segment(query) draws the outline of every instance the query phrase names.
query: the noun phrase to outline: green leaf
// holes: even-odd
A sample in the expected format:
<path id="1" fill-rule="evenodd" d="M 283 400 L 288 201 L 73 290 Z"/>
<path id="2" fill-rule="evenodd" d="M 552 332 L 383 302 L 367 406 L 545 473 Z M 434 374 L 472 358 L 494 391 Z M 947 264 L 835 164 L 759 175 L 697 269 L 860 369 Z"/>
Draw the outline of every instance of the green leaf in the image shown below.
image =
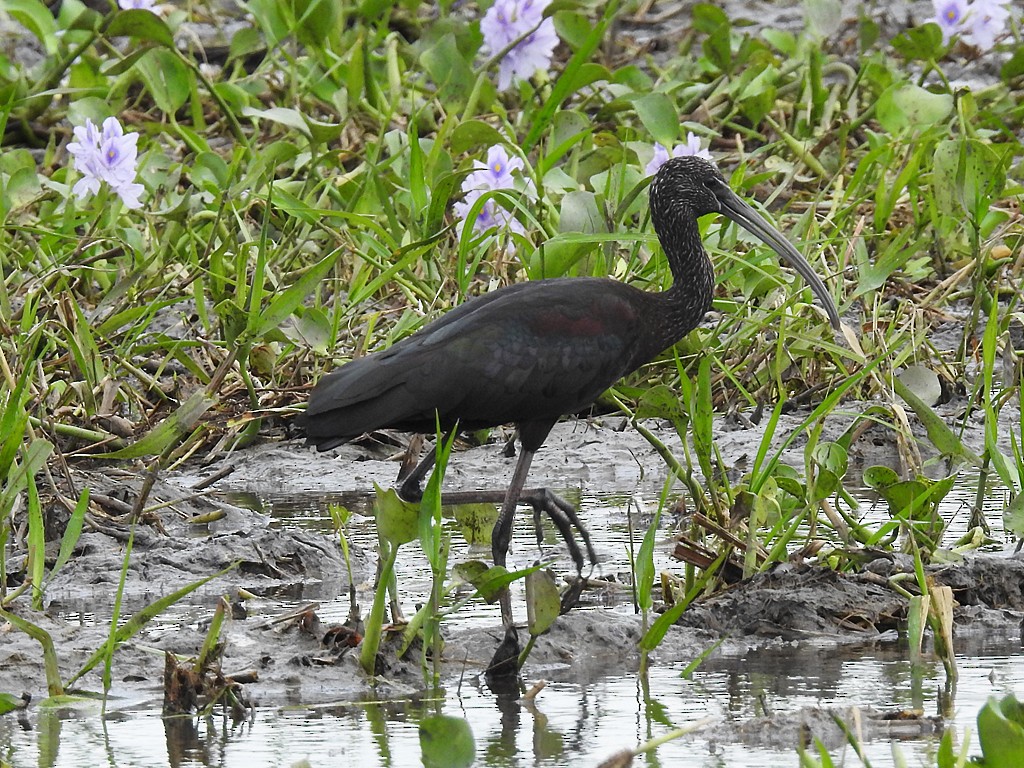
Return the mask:
<path id="1" fill-rule="evenodd" d="M 465 105 L 473 89 L 477 76 L 459 50 L 455 37 L 451 32 L 443 36 L 432 46 L 424 50 L 419 59 L 423 68 L 438 87 L 437 99 L 450 108 L 454 102 Z M 493 87 L 488 81 L 481 85 L 493 94 Z"/>
<path id="2" fill-rule="evenodd" d="M 56 56 L 58 51 L 57 32 L 57 26 L 53 16 L 47 7 L 38 0 L 5 0 L 3 7 L 13 18 L 32 33 L 43 45 L 48 56 Z"/>
<path id="3" fill-rule="evenodd" d="M 539 569 L 526 575 L 525 582 L 529 633 L 533 636 L 538 636 L 547 631 L 559 616 L 561 607 L 558 589 L 553 576 L 547 569 Z"/>
<path id="4" fill-rule="evenodd" d="M 471 546 L 490 546 L 494 524 L 496 523 L 499 512 L 497 505 L 487 503 L 461 504 L 452 508 L 452 512 L 466 542 Z"/>
<path id="5" fill-rule="evenodd" d="M 1005 181 L 1004 157 L 996 153 L 991 146 L 977 139 L 958 138 L 941 141 L 936 146 L 933 157 L 933 187 L 938 205 L 942 213 L 955 217 L 966 214 L 976 225 L 980 225 L 992 202 L 1002 191 Z"/>
<path id="6" fill-rule="evenodd" d="M 1018 768 L 1024 764 L 1024 718 L 1020 704 L 1013 694 L 1008 694 L 1001 702 L 991 696 L 978 715 L 977 720 L 979 740 L 984 758 L 985 768 Z"/>
<path id="7" fill-rule="evenodd" d="M 1004 528 L 1012 533 L 1019 538 L 1024 536 L 1024 493 L 1018 492 L 1003 511 Z"/>
<path id="8" fill-rule="evenodd" d="M 459 578 L 475 587 L 480 597 L 489 603 L 493 603 L 499 596 L 502 591 L 515 581 L 541 568 L 540 564 L 519 571 L 511 572 L 501 566 L 488 566 L 481 561 L 468 561 L 454 566 L 453 573 Z"/>
<path id="9" fill-rule="evenodd" d="M 606 6 L 601 19 L 593 28 L 590 34 L 574 53 L 549 94 L 545 96 L 542 107 L 536 112 L 528 133 L 522 144 L 524 150 L 529 151 L 545 133 L 563 103 L 577 88 L 581 87 L 580 71 L 590 60 L 593 53 L 605 38 L 605 31 L 618 10 L 618 2 L 610 2 Z M 582 77 L 582 82 L 586 82 L 590 76 Z"/>
<path id="10" fill-rule="evenodd" d="M 926 404 L 910 390 L 898 377 L 894 377 L 893 384 L 895 393 L 905 401 L 915 413 L 925 427 L 930 441 L 937 450 L 944 455 L 952 457 L 966 459 L 980 466 L 982 461 L 975 453 L 965 446 L 949 427 L 944 420 L 935 413 L 933 409 Z"/>
<path id="11" fill-rule="evenodd" d="M 951 113 L 954 106 L 953 97 L 946 93 L 933 93 L 919 86 L 909 83 L 901 82 L 891 86 L 882 93 L 878 100 L 876 113 L 882 126 L 891 133 L 896 133 L 906 128 L 921 129 L 932 127 L 946 119 Z"/>
<path id="12" fill-rule="evenodd" d="M 505 143 L 503 135 L 491 125 L 481 120 L 472 119 L 459 123 L 451 133 L 451 150 L 454 155 L 459 155 L 477 149 Z"/>
<path id="13" fill-rule="evenodd" d="M 136 66 L 149 92 L 160 109 L 167 114 L 174 114 L 185 104 L 191 93 L 193 82 L 193 77 L 191 72 L 174 52 L 160 48 L 155 48 L 139 59 Z M 150 16 L 148 12 L 138 11 Z"/>
<path id="14" fill-rule="evenodd" d="M 333 267 L 339 256 L 343 251 L 339 248 L 326 256 L 307 270 L 297 281 L 282 292 L 276 295 L 262 314 L 262 320 L 256 328 L 256 340 L 260 339 L 272 330 L 278 328 L 288 316 L 292 314 L 313 291 Z"/>
<path id="15" fill-rule="evenodd" d="M 465 719 L 443 715 L 434 715 L 420 720 L 419 734 L 423 765 L 427 768 L 469 768 L 475 761 L 475 743 L 470 725 Z"/>
<path id="16" fill-rule="evenodd" d="M 938 24 L 932 22 L 909 28 L 891 41 L 893 48 L 906 59 L 925 61 L 939 59 L 945 47 L 942 41 L 942 32 Z"/>
<path id="17" fill-rule="evenodd" d="M 27 703 L 24 699 L 15 696 L 11 694 L 0 692 L 0 716 L 9 712 L 25 708 Z"/>
<path id="18" fill-rule="evenodd" d="M 375 512 L 378 535 L 389 544 L 394 547 L 416 540 L 418 535 L 419 517 L 419 509 L 418 505 L 405 502 L 399 498 L 397 492 L 393 489 L 384 490 L 375 484 Z"/>
<path id="19" fill-rule="evenodd" d="M 89 487 L 84 487 L 75 508 L 69 519 L 64 532 L 58 557 L 51 569 L 48 578 L 52 578 L 69 560 L 79 539 L 83 527 L 85 515 L 88 509 L 90 494 Z"/>
<path id="20" fill-rule="evenodd" d="M 153 42 L 170 49 L 174 48 L 173 35 L 166 23 L 151 11 L 138 9 L 117 12 L 105 32 L 108 37 L 126 36 L 139 40 L 145 40 Z"/>
<path id="21" fill-rule="evenodd" d="M 679 136 L 680 130 L 680 123 L 676 105 L 668 95 L 658 92 L 652 92 L 634 101 L 634 107 L 640 120 L 655 140 L 671 151 Z"/>

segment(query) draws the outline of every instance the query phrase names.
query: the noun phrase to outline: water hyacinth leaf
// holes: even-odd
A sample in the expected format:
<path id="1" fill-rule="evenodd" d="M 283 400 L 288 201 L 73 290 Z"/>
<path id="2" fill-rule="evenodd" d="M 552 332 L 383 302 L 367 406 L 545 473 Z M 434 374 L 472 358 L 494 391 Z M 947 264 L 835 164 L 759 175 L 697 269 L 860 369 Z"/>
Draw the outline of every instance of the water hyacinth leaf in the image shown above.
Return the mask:
<path id="1" fill-rule="evenodd" d="M 665 146 L 671 146 L 679 138 L 679 117 L 675 104 L 668 95 L 658 92 L 654 92 L 643 96 L 634 102 L 634 107 L 639 118 L 653 138 Z"/>
<path id="2" fill-rule="evenodd" d="M 158 48 L 151 50 L 138 61 L 136 68 L 157 105 L 165 113 L 172 114 L 178 111 L 188 100 L 193 84 L 193 76 L 186 66 L 176 54 L 166 49 Z"/>
<path id="3" fill-rule="evenodd" d="M 140 9 L 131 9 L 116 13 L 106 30 L 106 35 L 110 37 L 126 36 L 139 40 L 151 41 L 167 48 L 174 49 L 173 35 L 166 23 L 152 12 Z"/>
<path id="4" fill-rule="evenodd" d="M 587 14 L 575 10 L 559 10 L 554 12 L 553 19 L 558 36 L 566 43 L 574 49 L 584 45 L 593 25 Z"/>
<path id="5" fill-rule="evenodd" d="M 1007 506 L 1003 512 L 1004 528 L 1012 533 L 1019 538 L 1024 537 L 1024 493 L 1018 492 Z"/>
<path id="6" fill-rule="evenodd" d="M 197 390 L 170 415 L 138 441 L 119 450 L 95 455 L 97 458 L 110 459 L 127 459 L 160 454 L 170 445 L 193 430 L 201 416 L 218 401 L 214 398 L 210 397 L 202 390 Z"/>
<path id="7" fill-rule="evenodd" d="M 895 37 L 891 42 L 894 49 L 906 59 L 923 61 L 934 60 L 940 57 L 944 48 L 941 29 L 936 23 L 927 23 L 922 25 L 911 27 Z"/>
<path id="8" fill-rule="evenodd" d="M 977 716 L 978 734 L 986 768 L 1018 768 L 1024 764 L 1024 706 L 1012 693 L 1006 695 L 1001 701 L 991 696 Z"/>
<path id="9" fill-rule="evenodd" d="M 894 84 L 884 91 L 879 98 L 876 111 L 879 121 L 885 129 L 891 133 L 897 133 L 907 128 L 922 128 L 931 127 L 947 118 L 954 108 L 953 96 L 943 93 L 936 94 L 916 85 L 906 82 Z"/>
<path id="10" fill-rule="evenodd" d="M 294 342 L 300 342 L 306 346 L 320 353 L 326 353 L 331 333 L 331 324 L 325 312 L 321 308 L 312 307 L 305 309 L 300 316 L 293 315 L 290 323 L 284 323 L 281 328 L 286 338 Z"/>
<path id="11" fill-rule="evenodd" d="M 396 491 L 392 488 L 385 490 L 375 484 L 375 515 L 378 535 L 392 547 L 396 547 L 416 540 L 419 530 L 419 509 L 418 505 L 406 502 L 400 499 Z"/>
<path id="12" fill-rule="evenodd" d="M 228 52 L 228 61 L 245 57 L 251 54 L 255 54 L 265 49 L 267 43 L 256 27 L 246 26 L 237 30 L 231 37 Z"/>
<path id="13" fill-rule="evenodd" d="M 465 719 L 446 715 L 435 715 L 421 719 L 419 727 L 419 735 L 423 765 L 427 768 L 469 768 L 475 761 L 475 743 L 470 725 Z"/>
<path id="14" fill-rule="evenodd" d="M 441 103 L 451 107 L 453 102 L 465 104 L 473 90 L 478 77 L 459 50 L 455 35 L 448 33 L 439 38 L 435 44 L 425 49 L 420 57 L 420 62 L 428 75 L 437 86 L 437 97 Z M 494 86 L 486 77 L 486 73 L 482 73 L 478 76 L 484 79 L 480 84 L 483 104 L 490 104 L 494 97 Z"/>
<path id="15" fill-rule="evenodd" d="M 665 419 L 673 423 L 679 433 L 684 435 L 688 421 L 688 414 L 684 409 L 678 395 L 669 387 L 663 384 L 658 384 L 639 392 L 639 399 L 635 413 L 635 419 L 645 419 L 656 418 Z"/>
<path id="16" fill-rule="evenodd" d="M 451 150 L 454 155 L 460 155 L 480 148 L 498 145 L 505 143 L 505 138 L 495 127 L 481 120 L 473 119 L 460 122 L 452 131 L 450 142 Z"/>
<path id="17" fill-rule="evenodd" d="M 728 17 L 722 9 L 715 5 L 704 3 L 698 3 L 693 8 L 693 19 L 694 27 L 707 35 L 702 45 L 702 51 L 709 62 L 722 72 L 727 72 L 731 70 L 732 61 L 731 38 L 731 25 Z"/>
<path id="18" fill-rule="evenodd" d="M 554 577 L 548 569 L 539 569 L 526 575 L 525 582 L 528 624 L 529 633 L 536 637 L 547 631 L 558 617 L 561 609 L 559 592 Z"/>
<path id="19" fill-rule="evenodd" d="M 453 571 L 457 577 L 472 585 L 480 596 L 488 603 L 493 603 L 500 595 L 501 591 L 515 581 L 542 567 L 538 564 L 519 571 L 510 572 L 502 566 L 488 566 L 481 561 L 468 561 L 454 566 Z"/>
<path id="20" fill-rule="evenodd" d="M 812 455 L 814 461 L 820 466 L 840 478 L 846 475 L 848 464 L 848 452 L 841 444 L 834 442 L 822 442 L 817 445 Z"/>
<path id="21" fill-rule="evenodd" d="M 1010 59 L 1005 62 L 1002 66 L 1000 72 L 1001 79 L 1006 83 L 1013 79 L 1020 77 L 1024 74 L 1024 47 L 1017 47 Z"/>
<path id="22" fill-rule="evenodd" d="M 20 168 L 9 176 L 1 192 L 3 209 L 0 213 L 0 219 L 10 212 L 29 203 L 39 195 L 42 189 L 38 174 L 34 168 Z"/>
<path id="23" fill-rule="evenodd" d="M 43 46 L 48 56 L 56 56 L 58 51 L 57 26 L 53 16 L 44 3 L 34 0 L 5 0 L 3 6 L 5 11 L 20 24 L 30 31 Z"/>
<path id="24" fill-rule="evenodd" d="M 832 36 L 840 27 L 843 23 L 843 15 L 842 2 L 838 0 L 805 0 L 803 4 L 804 8 L 807 31 L 812 39 L 820 41 Z"/>
<path id="25" fill-rule="evenodd" d="M 930 407 L 936 405 L 941 397 L 941 384 L 937 375 L 928 367 L 921 365 L 912 365 L 907 367 L 898 374 L 900 381 L 923 402 Z"/>
<path id="26" fill-rule="evenodd" d="M 267 120 L 298 132 L 308 139 L 312 139 L 312 133 L 303 114 L 293 108 L 275 107 L 264 109 L 257 109 L 250 107 L 244 107 L 241 113 L 243 116 L 259 120 Z"/>
<path id="27" fill-rule="evenodd" d="M 494 524 L 496 523 L 499 512 L 497 505 L 486 503 L 464 504 L 453 507 L 452 512 L 466 542 L 471 546 L 490 546 Z"/>
<path id="28" fill-rule="evenodd" d="M 1004 157 L 987 144 L 977 139 L 945 139 L 936 145 L 933 157 L 934 189 L 937 203 L 941 211 L 949 216 L 958 217 L 966 213 L 974 223 L 980 224 L 995 197 L 1001 193 L 1005 182 Z"/>

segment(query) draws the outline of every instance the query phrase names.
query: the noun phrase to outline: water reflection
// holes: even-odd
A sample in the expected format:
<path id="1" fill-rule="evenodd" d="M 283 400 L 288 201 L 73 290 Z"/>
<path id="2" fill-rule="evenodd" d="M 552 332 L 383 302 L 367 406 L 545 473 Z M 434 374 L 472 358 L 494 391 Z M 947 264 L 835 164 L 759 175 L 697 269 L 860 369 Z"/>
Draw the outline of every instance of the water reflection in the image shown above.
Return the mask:
<path id="1" fill-rule="evenodd" d="M 916 693 L 905 652 L 896 641 L 838 649 L 787 645 L 740 655 L 713 656 L 688 680 L 681 678 L 682 665 L 652 667 L 646 683 L 635 673 L 598 676 L 586 681 L 551 680 L 532 703 L 495 697 L 478 678 L 468 679 L 441 700 L 428 695 L 286 709 L 258 709 L 251 723 L 235 725 L 221 718 L 161 720 L 154 706 L 112 707 L 103 721 L 96 710 L 34 708 L 28 715 L 28 732 L 9 717 L 0 718 L 1 753 L 15 766 L 202 766 L 253 768 L 293 765 L 306 758 L 312 766 L 339 764 L 401 768 L 420 765 L 418 725 L 424 717 L 439 712 L 468 720 L 476 740 L 477 765 L 514 768 L 530 766 L 593 766 L 611 754 L 711 715 L 717 725 L 662 746 L 645 764 L 653 766 L 772 766 L 797 764 L 795 715 L 808 708 L 861 706 L 883 710 L 921 708 L 928 717 L 941 711 L 942 665 L 930 665 Z M 1024 668 L 1019 637 L 990 636 L 963 648 L 960 682 L 952 722 L 961 741 L 987 695 L 1024 691 Z M 894 766 L 890 740 L 910 736 L 900 747 L 911 765 L 924 761 L 936 742 L 917 731 L 894 730 L 866 743 L 866 754 L 874 766 Z M 833 756 L 845 748 L 836 742 Z M 859 764 L 848 754 L 846 765 Z"/>

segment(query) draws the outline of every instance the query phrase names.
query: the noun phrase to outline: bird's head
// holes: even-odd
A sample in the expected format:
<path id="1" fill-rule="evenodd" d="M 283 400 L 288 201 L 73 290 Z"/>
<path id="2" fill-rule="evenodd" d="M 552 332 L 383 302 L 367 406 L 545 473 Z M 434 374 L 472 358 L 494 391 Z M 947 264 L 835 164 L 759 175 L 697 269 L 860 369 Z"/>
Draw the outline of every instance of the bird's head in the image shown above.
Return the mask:
<path id="1" fill-rule="evenodd" d="M 732 193 L 720 171 L 712 161 L 696 156 L 682 156 L 669 159 L 660 168 L 652 181 L 649 193 L 653 217 L 657 218 L 659 214 L 698 217 L 711 213 L 722 212 L 721 199 L 723 195 Z"/>
<path id="2" fill-rule="evenodd" d="M 649 195 L 652 221 L 666 251 L 674 241 L 684 241 L 692 228 L 692 237 L 697 238 L 695 223 L 698 217 L 711 213 L 721 213 L 767 244 L 806 281 L 823 305 L 833 326 L 838 329 L 840 325 L 838 312 L 826 287 L 810 265 L 787 239 L 755 210 L 735 194 L 713 162 L 697 156 L 683 156 L 670 159 L 661 166 L 651 183 Z"/>

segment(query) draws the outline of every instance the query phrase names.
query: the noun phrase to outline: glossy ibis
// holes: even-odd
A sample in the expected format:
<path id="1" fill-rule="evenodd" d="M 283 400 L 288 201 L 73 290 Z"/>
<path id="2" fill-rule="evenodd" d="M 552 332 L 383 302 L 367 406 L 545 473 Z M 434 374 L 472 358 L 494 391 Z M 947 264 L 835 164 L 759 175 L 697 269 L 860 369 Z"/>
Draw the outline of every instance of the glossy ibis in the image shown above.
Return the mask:
<path id="1" fill-rule="evenodd" d="M 579 531 L 592 562 L 595 555 L 574 507 L 544 488 L 523 489 L 532 459 L 559 418 L 585 408 L 619 379 L 642 366 L 697 326 L 711 305 L 714 277 L 711 263 L 700 241 L 697 217 L 720 212 L 762 240 L 802 276 L 824 306 L 833 326 L 839 327 L 839 314 L 823 282 L 796 249 L 751 207 L 734 194 L 714 164 L 695 156 L 672 158 L 657 172 L 649 191 L 651 218 L 675 280 L 667 292 L 648 292 L 607 278 L 561 278 L 514 284 L 468 301 L 389 348 L 355 360 L 322 378 L 312 391 L 306 412 L 296 419 L 310 443 L 323 451 L 370 431 L 385 428 L 432 434 L 436 428 L 473 430 L 510 423 L 517 425 L 522 448 L 508 490 L 499 494 L 444 494 L 445 503 L 487 499 L 503 503 L 491 539 L 495 564 L 505 565 L 516 504 L 527 503 L 550 516 L 568 545 L 579 571 L 584 563 L 572 529 Z M 418 501 L 421 481 L 433 463 L 432 451 L 400 486 L 401 496 Z M 507 641 L 515 637 L 508 594 L 501 603 Z"/>

